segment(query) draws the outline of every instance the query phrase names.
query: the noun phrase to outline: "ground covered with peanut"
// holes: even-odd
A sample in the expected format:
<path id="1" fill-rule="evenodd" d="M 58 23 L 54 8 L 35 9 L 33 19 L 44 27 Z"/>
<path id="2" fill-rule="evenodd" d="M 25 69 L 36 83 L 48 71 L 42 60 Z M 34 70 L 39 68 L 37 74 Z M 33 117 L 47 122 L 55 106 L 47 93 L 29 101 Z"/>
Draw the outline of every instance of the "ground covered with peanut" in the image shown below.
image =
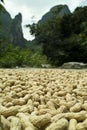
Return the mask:
<path id="1" fill-rule="evenodd" d="M 75 70 L 53 69 L 0 69 L 0 130 L 87 130 L 87 70 Z"/>

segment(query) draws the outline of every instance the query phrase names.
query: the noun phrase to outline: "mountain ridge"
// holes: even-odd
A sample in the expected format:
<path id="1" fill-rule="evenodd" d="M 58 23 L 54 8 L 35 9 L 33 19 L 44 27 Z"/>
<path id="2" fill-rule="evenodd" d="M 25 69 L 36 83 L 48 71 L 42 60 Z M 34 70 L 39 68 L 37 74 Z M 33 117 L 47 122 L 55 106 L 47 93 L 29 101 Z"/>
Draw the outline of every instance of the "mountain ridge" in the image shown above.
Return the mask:
<path id="1" fill-rule="evenodd" d="M 23 46 L 24 48 L 27 40 L 24 38 L 22 28 L 22 15 L 23 14 L 19 13 L 12 19 L 10 14 L 0 3 L 0 21 L 2 29 L 1 31 L 0 29 L 0 34 L 4 36 L 3 37 L 5 36 L 3 35 L 7 35 L 9 42 L 13 44 L 14 46 L 18 46 L 23 48 Z M 3 31 L 3 34 L 2 33 Z"/>
<path id="2" fill-rule="evenodd" d="M 63 16 L 71 13 L 67 5 L 57 5 L 53 7 L 48 11 L 48 12 L 44 14 L 39 22 L 40 22 L 40 23 L 45 21 L 48 20 L 53 17 L 53 18 L 58 17 L 63 17 Z"/>
<path id="3" fill-rule="evenodd" d="M 57 5 L 53 7 L 46 13 L 45 13 L 37 23 L 37 24 L 41 26 L 42 24 L 42 27 L 44 23 L 45 25 L 45 23 L 50 21 L 50 19 L 53 20 L 51 19 L 55 20 L 56 18 L 59 19 L 63 17 L 65 15 L 71 14 L 71 13 L 67 5 Z M 29 46 L 31 49 L 37 50 L 35 49 L 37 48 L 38 51 L 38 48 L 42 48 L 43 45 L 41 44 L 42 43 L 38 44 L 37 39 L 35 39 L 31 41 L 31 45 L 30 43 Z M 31 30 L 33 30 L 32 27 Z M 33 25 L 34 25 L 34 24 L 33 23 Z M 35 46 L 35 47 L 34 48 L 34 46 Z M 36 46 L 37 46 L 37 47 L 36 47 Z"/>

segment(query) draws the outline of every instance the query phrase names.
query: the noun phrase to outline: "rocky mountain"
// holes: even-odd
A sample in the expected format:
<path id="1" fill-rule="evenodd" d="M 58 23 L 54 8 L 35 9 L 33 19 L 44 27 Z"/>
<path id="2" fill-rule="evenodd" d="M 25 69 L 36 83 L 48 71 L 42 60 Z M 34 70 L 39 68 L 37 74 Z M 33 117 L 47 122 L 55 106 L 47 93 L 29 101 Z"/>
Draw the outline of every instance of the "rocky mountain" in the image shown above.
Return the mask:
<path id="1" fill-rule="evenodd" d="M 0 42 L 1 42 L 5 41 L 9 39 L 9 31 L 11 23 L 12 20 L 10 15 L 0 3 Z"/>
<path id="2" fill-rule="evenodd" d="M 2 24 L 3 28 L 4 29 L 9 30 L 12 19 L 10 15 L 1 4 L 0 6 L 0 23 Z"/>
<path id="3" fill-rule="evenodd" d="M 45 22 L 45 21 L 50 19 L 51 18 L 59 17 L 59 18 L 64 16 L 65 15 L 70 14 L 70 11 L 67 5 L 58 5 L 53 7 L 52 7 L 49 12 L 47 12 L 44 16 L 43 14 L 42 19 L 38 22 Z"/>
<path id="4" fill-rule="evenodd" d="M 0 3 L 0 29 L 1 27 L 0 32 L 0 41 L 2 39 L 6 39 L 4 38 L 8 39 L 9 42 L 16 46 L 25 47 L 26 40 L 25 40 L 23 36 L 22 25 L 22 16 L 20 12 L 18 15 L 17 14 L 13 20 L 10 15 L 2 5 Z"/>
<path id="5" fill-rule="evenodd" d="M 9 42 L 16 46 L 25 47 L 26 43 L 28 43 L 26 39 L 25 40 L 23 36 L 22 25 L 22 17 L 21 13 L 17 14 L 13 20 L 10 15 L 2 5 L 0 3 L 0 41 L 2 41 L 2 39 L 8 39 Z M 50 12 L 48 12 L 44 15 L 43 15 L 41 19 L 38 23 L 42 23 L 52 18 L 55 19 L 56 17 L 60 17 L 59 18 L 64 16 L 65 15 L 70 13 L 70 11 L 67 5 L 59 5 L 55 6 L 48 11 Z M 32 49 L 33 48 L 34 48 L 33 42 L 35 45 L 36 46 L 37 46 L 35 42 L 32 41 L 32 45 L 30 45 Z M 39 48 L 38 46 L 37 48 Z"/>
<path id="6" fill-rule="evenodd" d="M 71 13 L 67 5 L 57 5 L 53 7 L 47 12 L 47 13 L 43 15 L 41 19 L 38 21 L 37 25 L 40 25 L 45 23 L 49 21 L 50 19 L 53 20 L 51 19 L 55 20 L 53 19 L 59 19 L 65 15 L 67 15 Z M 33 41 L 32 40 L 30 45 L 29 43 L 29 47 L 35 50 L 42 47 L 43 43 L 41 44 L 42 43 L 38 44 L 36 37 Z M 43 26 L 44 25 L 42 25 L 42 26 Z"/>
<path id="7" fill-rule="evenodd" d="M 21 27 L 22 21 L 22 16 L 20 12 L 18 15 L 17 14 L 13 20 L 12 20 L 10 28 L 10 37 L 11 43 L 14 43 L 14 45 L 18 45 L 22 47 L 24 47 L 25 41 L 24 36 L 23 38 L 22 25 Z"/>

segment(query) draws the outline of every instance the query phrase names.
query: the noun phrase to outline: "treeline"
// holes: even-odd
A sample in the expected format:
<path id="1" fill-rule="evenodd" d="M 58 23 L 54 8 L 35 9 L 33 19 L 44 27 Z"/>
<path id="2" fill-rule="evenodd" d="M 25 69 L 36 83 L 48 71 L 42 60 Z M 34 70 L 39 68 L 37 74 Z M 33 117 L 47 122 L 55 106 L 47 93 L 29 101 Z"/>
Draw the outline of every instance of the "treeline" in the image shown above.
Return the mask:
<path id="1" fill-rule="evenodd" d="M 13 68 L 18 66 L 19 67 L 41 67 L 42 64 L 47 64 L 47 58 L 46 56 L 42 54 L 42 48 L 38 49 L 37 51 L 33 49 L 32 50 L 29 46 L 30 43 L 26 40 L 25 40 L 26 42 L 24 46 L 25 47 L 21 46 L 23 44 L 18 43 L 18 46 L 16 43 L 16 45 L 13 43 L 11 43 L 11 38 L 13 37 L 10 37 L 9 30 L 9 28 L 7 31 L 6 25 L 8 25 L 4 22 L 7 20 L 7 21 L 9 20 L 5 18 L 8 18 L 6 17 L 9 13 L 6 12 L 5 15 L 3 13 L 4 20 L 3 20 L 1 15 L 0 17 L 0 68 Z M 0 4 L 0 14 L 5 11 L 4 7 Z M 20 41 L 20 36 L 18 40 Z M 10 26 L 9 23 L 8 26 Z M 14 33 L 14 28 L 13 31 Z M 14 37 L 15 39 L 15 36 Z"/>
<path id="2" fill-rule="evenodd" d="M 48 19 L 43 22 L 34 23 L 31 25 L 29 25 L 31 34 L 35 36 L 35 39 L 29 43 L 26 44 L 28 45 L 24 48 L 20 48 L 22 47 L 15 46 L 11 43 L 10 42 L 9 38 L 5 29 L 4 30 L 1 22 L 0 25 L 0 67 L 14 67 L 18 66 L 21 67 L 25 66 L 34 67 L 41 67 L 42 64 L 47 64 L 49 63 L 53 65 L 54 66 L 59 66 L 66 62 L 72 62 L 70 61 L 78 62 L 82 62 L 87 63 L 87 6 L 83 7 L 79 7 L 72 13 L 70 13 L 61 17 L 56 17 L 56 15 Z"/>
<path id="3" fill-rule="evenodd" d="M 38 22 L 37 24 L 33 23 L 32 25 L 29 25 L 31 34 L 35 36 L 35 39 L 36 43 L 40 45 L 41 43 L 43 46 L 43 55 L 44 53 L 47 57 L 48 61 L 50 61 L 50 63 L 56 66 L 62 65 L 63 63 L 73 61 L 78 62 L 82 62 L 87 63 L 87 6 L 83 7 L 78 7 L 74 12 L 59 18 L 60 17 L 52 17 L 44 22 Z"/>
<path id="4" fill-rule="evenodd" d="M 4 35 L 7 33 L 3 32 L 3 28 L 1 23 L 0 28 L 1 29 L 0 32 L 1 32 L 0 35 L 0 68 L 13 68 L 17 66 L 20 67 L 41 67 L 42 64 L 47 64 L 47 60 L 46 56 L 42 54 L 42 49 L 38 49 L 37 51 L 30 49 L 27 46 L 24 48 L 18 46 L 14 46 L 11 42 L 10 44 L 9 37 L 6 36 L 8 35 Z"/>
<path id="5" fill-rule="evenodd" d="M 41 49 L 35 52 L 35 51 L 27 49 L 23 49 L 18 47 L 15 47 L 11 44 L 7 44 L 6 42 L 7 46 L 8 47 L 4 46 L 3 45 L 2 47 L 0 43 L 0 66 L 2 68 L 13 68 L 18 66 L 19 67 L 41 67 L 42 64 L 47 64 L 47 60 L 46 56 L 42 54 L 42 50 Z"/>

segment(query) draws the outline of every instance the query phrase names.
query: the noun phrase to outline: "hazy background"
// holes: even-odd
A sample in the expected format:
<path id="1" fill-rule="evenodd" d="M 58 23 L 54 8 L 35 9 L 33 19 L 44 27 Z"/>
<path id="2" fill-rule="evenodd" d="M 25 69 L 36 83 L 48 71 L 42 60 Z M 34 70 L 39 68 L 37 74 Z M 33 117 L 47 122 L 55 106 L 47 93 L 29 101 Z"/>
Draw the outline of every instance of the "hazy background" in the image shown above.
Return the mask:
<path id="1" fill-rule="evenodd" d="M 32 39 L 32 36 L 29 35 L 29 30 L 24 27 L 24 25 L 29 24 L 33 22 L 37 22 L 42 16 L 43 15 L 48 11 L 49 11 L 49 9 L 56 5 L 63 4 L 67 4 L 72 12 L 77 6 L 82 6 L 87 5 L 87 0 L 6 0 L 5 3 L 5 7 L 10 14 L 11 14 L 12 18 L 17 14 L 19 13 L 17 12 L 21 12 L 23 17 L 23 24 L 22 22 L 24 37 L 27 39 Z"/>

